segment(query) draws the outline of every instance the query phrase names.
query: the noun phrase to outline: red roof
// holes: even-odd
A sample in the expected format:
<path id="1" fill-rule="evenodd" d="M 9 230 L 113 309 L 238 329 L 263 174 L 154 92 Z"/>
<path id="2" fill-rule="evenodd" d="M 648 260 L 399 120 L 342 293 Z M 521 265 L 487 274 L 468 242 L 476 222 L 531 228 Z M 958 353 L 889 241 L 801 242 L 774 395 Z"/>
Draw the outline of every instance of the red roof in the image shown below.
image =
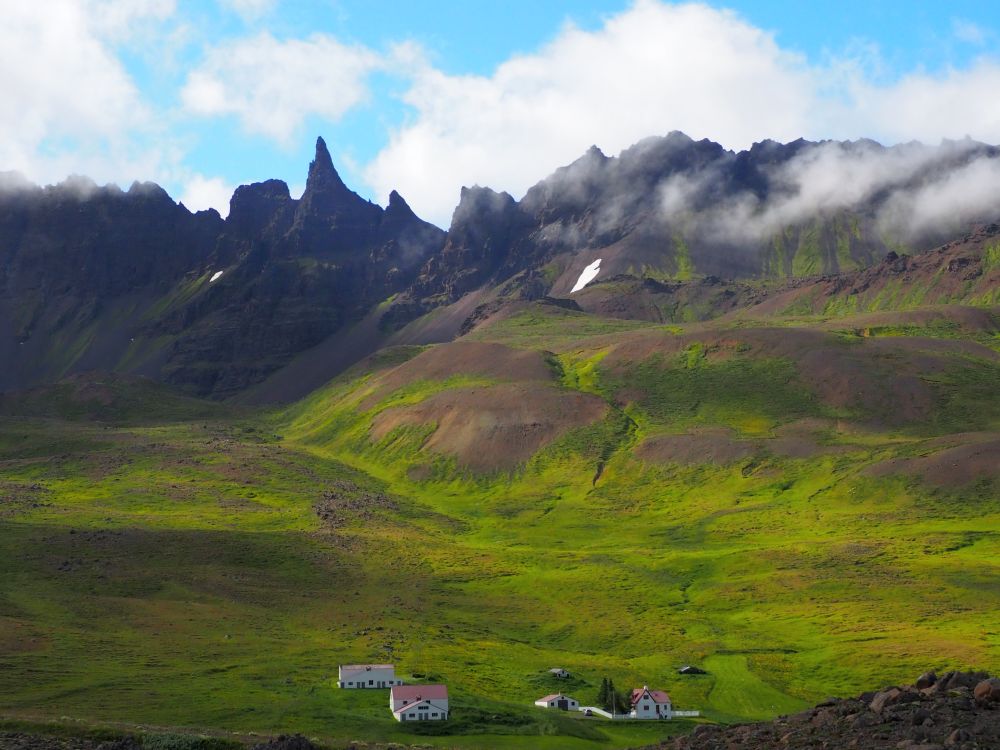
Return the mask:
<path id="1" fill-rule="evenodd" d="M 632 705 L 638 702 L 642 697 L 644 693 L 648 694 L 656 704 L 670 704 L 671 700 L 668 694 L 663 691 L 655 690 L 649 690 L 647 686 L 642 688 L 633 690 L 631 700 Z"/>
<path id="2" fill-rule="evenodd" d="M 415 685 L 395 686 L 391 688 L 391 700 L 413 702 L 421 700 L 448 700 L 448 695 L 447 686 L 442 684 L 433 684 L 431 685 Z"/>

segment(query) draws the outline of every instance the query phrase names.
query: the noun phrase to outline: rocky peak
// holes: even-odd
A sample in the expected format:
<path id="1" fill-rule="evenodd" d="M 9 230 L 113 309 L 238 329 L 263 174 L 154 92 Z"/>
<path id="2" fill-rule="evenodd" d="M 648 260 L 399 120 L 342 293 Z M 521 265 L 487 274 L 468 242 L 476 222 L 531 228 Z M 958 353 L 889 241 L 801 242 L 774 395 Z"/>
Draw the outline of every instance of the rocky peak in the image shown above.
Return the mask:
<path id="1" fill-rule="evenodd" d="M 305 193 L 349 194 L 353 195 L 342 180 L 334 167 L 333 162 L 325 141 L 322 137 L 317 137 L 315 156 L 309 167 Z"/>
<path id="2" fill-rule="evenodd" d="M 315 157 L 310 166 L 305 190 L 296 208 L 293 231 L 296 236 L 289 248 L 293 253 L 310 255 L 335 253 L 339 254 L 369 245 L 381 218 L 382 208 L 365 200 L 348 188 L 335 169 L 324 139 L 320 136 L 317 140 Z"/>
<path id="3" fill-rule="evenodd" d="M 174 201 L 164 189 L 158 184 L 151 182 L 144 182 L 134 181 L 128 189 L 127 194 L 129 198 L 164 204 L 168 203 L 173 205 Z M 109 190 L 106 186 L 105 190 Z"/>
<path id="4" fill-rule="evenodd" d="M 230 211 L 226 222 L 229 229 L 244 235 L 260 231 L 270 224 L 276 214 L 294 203 L 291 198 L 287 184 L 280 180 L 273 179 L 262 182 L 238 186 L 230 201 Z"/>
<path id="5" fill-rule="evenodd" d="M 389 201 L 385 210 L 386 216 L 415 217 L 416 216 L 406 201 L 396 190 L 392 190 L 389 197 Z"/>

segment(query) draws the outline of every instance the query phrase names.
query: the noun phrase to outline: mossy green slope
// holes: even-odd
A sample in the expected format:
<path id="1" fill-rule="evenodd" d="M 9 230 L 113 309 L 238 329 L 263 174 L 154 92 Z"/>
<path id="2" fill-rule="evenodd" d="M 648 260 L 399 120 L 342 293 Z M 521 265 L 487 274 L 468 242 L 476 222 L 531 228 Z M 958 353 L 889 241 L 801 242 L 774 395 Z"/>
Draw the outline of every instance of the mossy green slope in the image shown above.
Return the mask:
<path id="1" fill-rule="evenodd" d="M 472 333 L 451 372 L 436 369 L 455 345 L 393 353 L 368 372 L 354 371 L 281 414 L 226 414 L 127 427 L 12 417 L 0 421 L 0 558 L 0 711 L 6 714 L 260 731 L 304 731 L 336 743 L 358 738 L 457 747 L 625 747 L 648 743 L 691 724 L 614 724 L 533 710 L 531 700 L 564 686 L 545 671 L 559 665 L 574 673 L 567 691 L 588 703 L 605 675 L 621 687 L 645 684 L 669 690 L 676 704 L 727 722 L 790 711 L 829 694 L 850 694 L 932 668 L 997 668 L 1000 661 L 1000 483 L 985 464 L 1000 432 L 1000 356 L 957 327 L 948 338 L 923 336 L 919 328 L 868 337 L 812 319 L 665 328 L 536 306 Z M 527 462 L 473 470 L 460 452 L 435 451 L 432 438 L 445 422 L 426 407 L 445 396 L 485 404 L 511 391 L 555 405 L 576 394 L 603 402 L 605 410 L 583 425 L 556 411 L 539 416 L 554 426 Z M 391 721 L 384 693 L 355 693 L 331 687 L 338 662 L 392 659 L 403 674 L 447 681 L 453 694 L 455 722 L 415 729 Z M 419 408 L 422 420 L 374 433 L 377 420 Z M 703 664 L 708 676 L 679 677 L 677 666 Z"/>

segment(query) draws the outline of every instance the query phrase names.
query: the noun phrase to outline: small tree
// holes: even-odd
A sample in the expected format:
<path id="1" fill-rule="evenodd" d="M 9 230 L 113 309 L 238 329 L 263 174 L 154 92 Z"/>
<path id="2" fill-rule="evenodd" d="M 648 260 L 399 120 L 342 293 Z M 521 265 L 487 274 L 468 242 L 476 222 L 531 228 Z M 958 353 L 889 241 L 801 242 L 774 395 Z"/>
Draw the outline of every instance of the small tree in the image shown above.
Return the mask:
<path id="1" fill-rule="evenodd" d="M 604 704 L 602 704 L 604 709 L 610 711 L 615 711 L 617 707 L 617 693 L 613 681 L 609 679 L 607 693 Z"/>
<path id="2" fill-rule="evenodd" d="M 607 677 L 603 677 L 597 697 L 597 705 L 606 708 L 609 696 L 609 682 Z"/>
<path id="3" fill-rule="evenodd" d="M 631 709 L 631 695 L 626 692 L 621 692 L 615 691 L 614 695 L 615 709 L 617 713 L 628 713 Z"/>

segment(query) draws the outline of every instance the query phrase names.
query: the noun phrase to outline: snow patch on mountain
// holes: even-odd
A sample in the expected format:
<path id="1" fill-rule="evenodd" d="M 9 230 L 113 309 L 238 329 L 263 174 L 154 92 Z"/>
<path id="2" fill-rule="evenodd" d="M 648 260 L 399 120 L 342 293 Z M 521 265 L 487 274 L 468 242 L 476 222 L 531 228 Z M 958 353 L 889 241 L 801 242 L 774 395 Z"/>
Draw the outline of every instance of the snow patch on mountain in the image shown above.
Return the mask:
<path id="1" fill-rule="evenodd" d="M 595 279 L 599 272 L 602 259 L 599 258 L 584 269 L 570 293 L 574 293 L 582 289 L 588 284 Z"/>

